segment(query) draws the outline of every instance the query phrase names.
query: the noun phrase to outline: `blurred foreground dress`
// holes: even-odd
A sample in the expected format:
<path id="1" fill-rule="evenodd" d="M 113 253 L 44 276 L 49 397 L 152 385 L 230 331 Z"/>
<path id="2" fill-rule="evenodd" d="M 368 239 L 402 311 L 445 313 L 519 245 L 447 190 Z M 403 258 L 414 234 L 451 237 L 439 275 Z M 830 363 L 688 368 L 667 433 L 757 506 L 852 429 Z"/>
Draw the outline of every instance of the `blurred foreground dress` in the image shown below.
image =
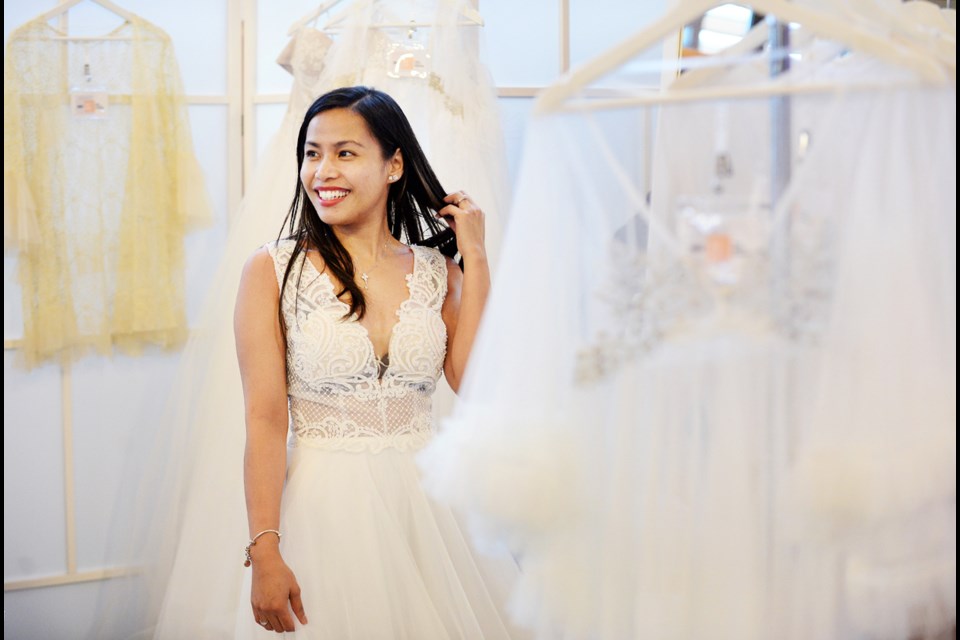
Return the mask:
<path id="1" fill-rule="evenodd" d="M 517 614 L 546 638 L 623 640 L 627 638 L 744 640 L 938 637 L 955 623 L 956 441 L 956 85 L 927 85 L 907 73 L 854 55 L 842 55 L 820 68 L 796 64 L 800 82 L 823 83 L 832 90 L 790 96 L 786 131 L 771 128 L 773 98 L 715 99 L 630 108 L 608 97 L 612 87 L 644 97 L 631 79 L 605 78 L 603 93 L 583 92 L 576 106 L 534 116 L 527 131 L 523 164 L 499 268 L 511 277 L 494 287 L 455 414 L 421 456 L 432 492 L 469 512 L 475 540 L 512 545 L 524 570 L 514 599 Z M 785 142 L 789 179 L 771 198 L 773 136 Z M 767 82 L 766 67 L 747 65 L 716 77 L 714 83 Z M 654 145 L 652 168 L 643 165 L 642 145 Z M 647 138 L 648 122 L 658 122 L 656 142 Z"/>

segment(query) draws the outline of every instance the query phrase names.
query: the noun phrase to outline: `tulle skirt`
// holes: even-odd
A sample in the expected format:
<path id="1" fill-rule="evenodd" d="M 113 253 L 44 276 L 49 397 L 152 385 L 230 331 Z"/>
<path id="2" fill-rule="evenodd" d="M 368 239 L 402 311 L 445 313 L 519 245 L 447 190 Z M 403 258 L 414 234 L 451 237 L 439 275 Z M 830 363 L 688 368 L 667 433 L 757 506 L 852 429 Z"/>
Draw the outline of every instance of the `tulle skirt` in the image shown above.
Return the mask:
<path id="1" fill-rule="evenodd" d="M 452 511 L 433 502 L 422 490 L 413 452 L 389 449 L 376 453 L 333 451 L 304 446 L 291 449 L 281 514 L 281 553 L 299 582 L 308 623 L 285 635 L 295 639 L 364 640 L 492 639 L 514 637 L 503 614 L 504 600 L 517 574 L 517 565 L 508 554 L 494 558 L 473 553 Z M 256 625 L 249 603 L 251 572 L 246 573 L 237 615 L 237 639 L 275 636 Z"/>

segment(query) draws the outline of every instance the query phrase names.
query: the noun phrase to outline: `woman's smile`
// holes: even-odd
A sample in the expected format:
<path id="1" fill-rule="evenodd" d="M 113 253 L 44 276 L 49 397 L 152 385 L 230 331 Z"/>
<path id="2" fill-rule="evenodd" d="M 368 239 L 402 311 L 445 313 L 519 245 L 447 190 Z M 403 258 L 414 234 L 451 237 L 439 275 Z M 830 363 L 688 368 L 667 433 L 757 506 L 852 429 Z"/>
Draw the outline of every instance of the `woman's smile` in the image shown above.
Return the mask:
<path id="1" fill-rule="evenodd" d="M 331 207 L 336 205 L 343 201 L 348 196 L 351 191 L 337 187 L 320 187 L 315 190 L 317 194 L 320 205 L 324 207 Z"/>

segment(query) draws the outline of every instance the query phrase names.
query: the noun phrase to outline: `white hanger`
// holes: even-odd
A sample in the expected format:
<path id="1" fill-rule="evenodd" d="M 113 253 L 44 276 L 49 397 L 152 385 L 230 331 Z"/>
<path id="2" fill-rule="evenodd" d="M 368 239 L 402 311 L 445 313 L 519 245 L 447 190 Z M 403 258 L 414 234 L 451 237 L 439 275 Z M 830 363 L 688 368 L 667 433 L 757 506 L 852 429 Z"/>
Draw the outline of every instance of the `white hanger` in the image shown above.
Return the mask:
<path id="1" fill-rule="evenodd" d="M 669 85 L 669 91 L 686 90 L 702 85 L 737 64 L 754 59 L 762 60 L 769 65 L 769 60 L 764 53 L 751 58 L 751 52 L 762 49 L 769 40 L 770 25 L 764 20 L 757 23 L 741 40 L 718 52 L 704 57 L 697 58 L 696 68 L 689 69 Z M 808 29 L 790 29 L 790 52 L 799 52 L 814 39 Z M 837 44 L 830 57 L 842 53 L 842 46 Z M 792 81 L 798 74 L 794 68 L 789 71 Z M 809 53 L 804 58 L 810 59 Z"/>
<path id="2" fill-rule="evenodd" d="M 917 42 L 919 46 L 925 46 L 930 49 L 940 62 L 955 72 L 956 66 L 956 35 L 955 24 L 951 26 L 938 6 L 925 0 L 911 0 L 897 4 L 898 19 L 896 23 L 904 29 L 905 36 Z"/>
<path id="3" fill-rule="evenodd" d="M 92 41 L 115 40 L 129 40 L 133 37 L 128 34 L 115 35 L 116 29 L 113 33 L 103 35 L 85 36 L 64 34 L 53 37 L 57 40 Z M 109 0 L 89 0 L 113 13 L 124 20 L 124 25 L 141 19 L 135 14 L 122 8 Z M 52 19 L 62 15 L 80 3 L 84 0 L 64 0 L 53 9 L 40 16 L 36 19 L 47 23 Z"/>
<path id="4" fill-rule="evenodd" d="M 953 8 L 942 8 L 941 11 L 941 15 L 944 20 L 955 36 L 956 30 L 956 10 Z"/>
<path id="5" fill-rule="evenodd" d="M 295 32 L 318 19 L 323 14 L 342 2 L 342 0 L 329 0 L 322 3 L 317 7 L 302 17 L 292 24 L 287 33 L 288 36 L 292 36 Z"/>
<path id="6" fill-rule="evenodd" d="M 737 59 L 764 45 L 769 37 L 769 27 L 765 21 L 759 21 L 736 43 L 711 56 L 710 65 L 702 68 L 692 69 L 681 75 L 670 85 L 670 89 L 681 89 L 693 86 L 705 81 L 723 71 L 725 66 L 718 63 L 722 60 Z"/>
<path id="7" fill-rule="evenodd" d="M 139 18 L 131 12 L 122 8 L 109 0 L 89 0 L 129 22 L 135 21 Z M 61 15 L 85 0 L 64 0 L 53 9 L 41 15 L 38 19 L 47 22 L 52 19 Z"/>
<path id="8" fill-rule="evenodd" d="M 475 9 L 465 4 L 460 3 L 460 13 L 463 18 L 458 24 L 464 26 L 483 26 L 484 22 L 480 13 Z M 433 23 L 425 23 L 413 20 L 404 22 L 400 21 L 375 23 L 370 26 L 374 27 L 430 27 Z M 337 28 L 340 23 L 342 23 L 350 12 L 348 8 L 330 19 L 324 26 L 325 29 Z M 449 2 L 452 0 L 440 0 L 440 2 Z"/>
<path id="9" fill-rule="evenodd" d="M 775 16 L 782 21 L 801 24 L 815 34 L 842 44 L 849 48 L 895 65 L 908 67 L 917 72 L 925 81 L 940 83 L 948 80 L 944 70 L 930 55 L 909 48 L 897 46 L 888 39 L 857 25 L 842 21 L 827 12 L 810 10 L 796 3 L 785 0 L 752 0 L 753 8 L 765 14 Z M 714 0 L 681 0 L 651 25 L 599 56 L 569 72 L 558 81 L 539 94 L 535 107 L 536 113 L 547 113 L 558 110 L 565 101 L 592 82 L 602 77 L 698 18 L 721 3 Z M 748 95 L 755 95 L 775 88 L 768 86 L 745 88 L 721 88 L 708 90 L 695 94 L 689 92 L 680 95 L 658 94 L 639 101 L 652 103 L 693 99 Z M 782 84 L 778 90 L 782 92 L 803 91 L 800 87 L 783 88 Z M 823 90 L 809 86 L 808 90 Z"/>
<path id="10" fill-rule="evenodd" d="M 956 65 L 955 48 L 955 25 L 951 26 L 938 6 L 926 0 L 841 0 L 807 0 L 817 8 L 828 10 L 844 21 L 855 23 L 861 27 L 882 34 L 897 45 L 929 53 L 943 65 L 955 72 Z"/>
<path id="11" fill-rule="evenodd" d="M 901 14 L 910 18 L 919 26 L 939 30 L 945 36 L 955 39 L 956 35 L 956 25 L 947 19 L 948 11 L 943 10 L 937 5 L 926 0 L 908 0 L 897 5 Z"/>

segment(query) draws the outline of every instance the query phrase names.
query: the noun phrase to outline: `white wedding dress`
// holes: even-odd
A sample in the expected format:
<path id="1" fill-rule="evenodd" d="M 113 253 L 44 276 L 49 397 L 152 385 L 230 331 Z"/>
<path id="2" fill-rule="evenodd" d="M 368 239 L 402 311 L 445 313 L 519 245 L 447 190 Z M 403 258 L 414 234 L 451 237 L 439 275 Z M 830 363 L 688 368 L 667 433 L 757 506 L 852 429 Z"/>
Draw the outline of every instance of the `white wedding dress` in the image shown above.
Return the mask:
<path id="1" fill-rule="evenodd" d="M 109 558 L 120 558 L 121 566 L 141 567 L 128 578 L 105 582 L 100 594 L 97 621 L 89 637 L 217 638 L 233 638 L 238 628 L 238 609 L 249 617 L 249 598 L 245 593 L 242 551 L 247 535 L 242 473 L 244 417 L 242 390 L 231 329 L 233 308 L 243 263 L 259 246 L 277 238 L 297 183 L 296 138 L 306 109 L 321 94 L 339 86 L 366 83 L 393 95 L 404 108 L 427 156 L 446 188 L 466 190 L 487 213 L 489 246 L 495 255 L 498 244 L 498 221 L 507 197 L 505 166 L 494 93 L 490 79 L 476 57 L 464 55 L 464 29 L 458 26 L 457 2 L 413 2 L 421 21 L 435 24 L 427 30 L 433 67 L 427 77 L 391 77 L 387 72 L 389 43 L 399 35 L 372 27 L 380 4 L 366 0 L 350 5 L 353 12 L 335 41 L 309 25 L 297 31 L 277 61 L 292 73 L 294 81 L 289 105 L 282 124 L 259 158 L 258 167 L 231 226 L 228 240 L 199 319 L 182 357 L 165 416 L 145 416 L 144 423 L 160 423 L 154 436 L 146 435 L 134 443 L 145 451 L 124 475 L 124 490 L 111 531 Z M 455 396 L 441 377 L 432 401 L 434 415 L 446 415 Z M 437 531 L 452 541 L 453 519 L 442 508 L 437 515 Z M 358 49 L 383 53 L 380 57 L 354 55 Z M 379 573 L 366 576 L 373 588 L 380 584 Z M 452 555 L 467 552 L 451 541 Z M 393 450 L 381 452 L 382 460 L 396 457 Z M 418 543 L 437 542 L 425 532 Z M 408 470 L 404 471 L 404 482 L 413 482 Z"/>
<path id="2" fill-rule="evenodd" d="M 281 552 L 299 582 L 309 622 L 287 637 L 338 640 L 417 640 L 466 638 L 491 639 L 511 637 L 502 615 L 504 599 L 517 569 L 508 555 L 499 563 L 475 555 L 450 510 L 434 504 L 422 490 L 413 456 L 432 437 L 431 397 L 442 369 L 446 348 L 446 331 L 440 311 L 446 294 L 447 262 L 437 250 L 413 246 L 413 271 L 408 277 L 409 298 L 400 305 L 389 343 L 389 364 L 382 373 L 366 330 L 358 321 L 341 321 L 350 308 L 336 297 L 332 281 L 300 253 L 293 277 L 302 273 L 302 289 L 287 286 L 281 303 L 288 329 L 288 385 L 292 423 L 288 472 L 281 508 Z M 240 604 L 236 639 L 266 635 L 254 621 L 246 597 Z M 269 245 L 279 285 L 289 262 L 294 240 Z"/>
<path id="3" fill-rule="evenodd" d="M 456 412 L 420 457 L 430 491 L 467 512 L 478 544 L 508 542 L 524 568 L 513 601 L 518 617 L 544 636 L 569 639 L 728 639 L 895 638 L 935 636 L 955 624 L 955 379 L 956 285 L 955 87 L 909 86 L 899 73 L 848 55 L 813 79 L 836 82 L 837 92 L 791 97 L 794 118 L 792 176 L 772 208 L 769 194 L 770 100 L 739 100 L 657 106 L 659 126 L 650 200 L 639 190 L 643 114 L 587 108 L 536 116 L 529 125 L 518 187 L 499 269 L 511 277 L 493 288 Z M 727 142 L 734 170 L 722 197 L 712 193 L 718 139 Z M 841 90 L 855 79 L 890 88 Z"/>

